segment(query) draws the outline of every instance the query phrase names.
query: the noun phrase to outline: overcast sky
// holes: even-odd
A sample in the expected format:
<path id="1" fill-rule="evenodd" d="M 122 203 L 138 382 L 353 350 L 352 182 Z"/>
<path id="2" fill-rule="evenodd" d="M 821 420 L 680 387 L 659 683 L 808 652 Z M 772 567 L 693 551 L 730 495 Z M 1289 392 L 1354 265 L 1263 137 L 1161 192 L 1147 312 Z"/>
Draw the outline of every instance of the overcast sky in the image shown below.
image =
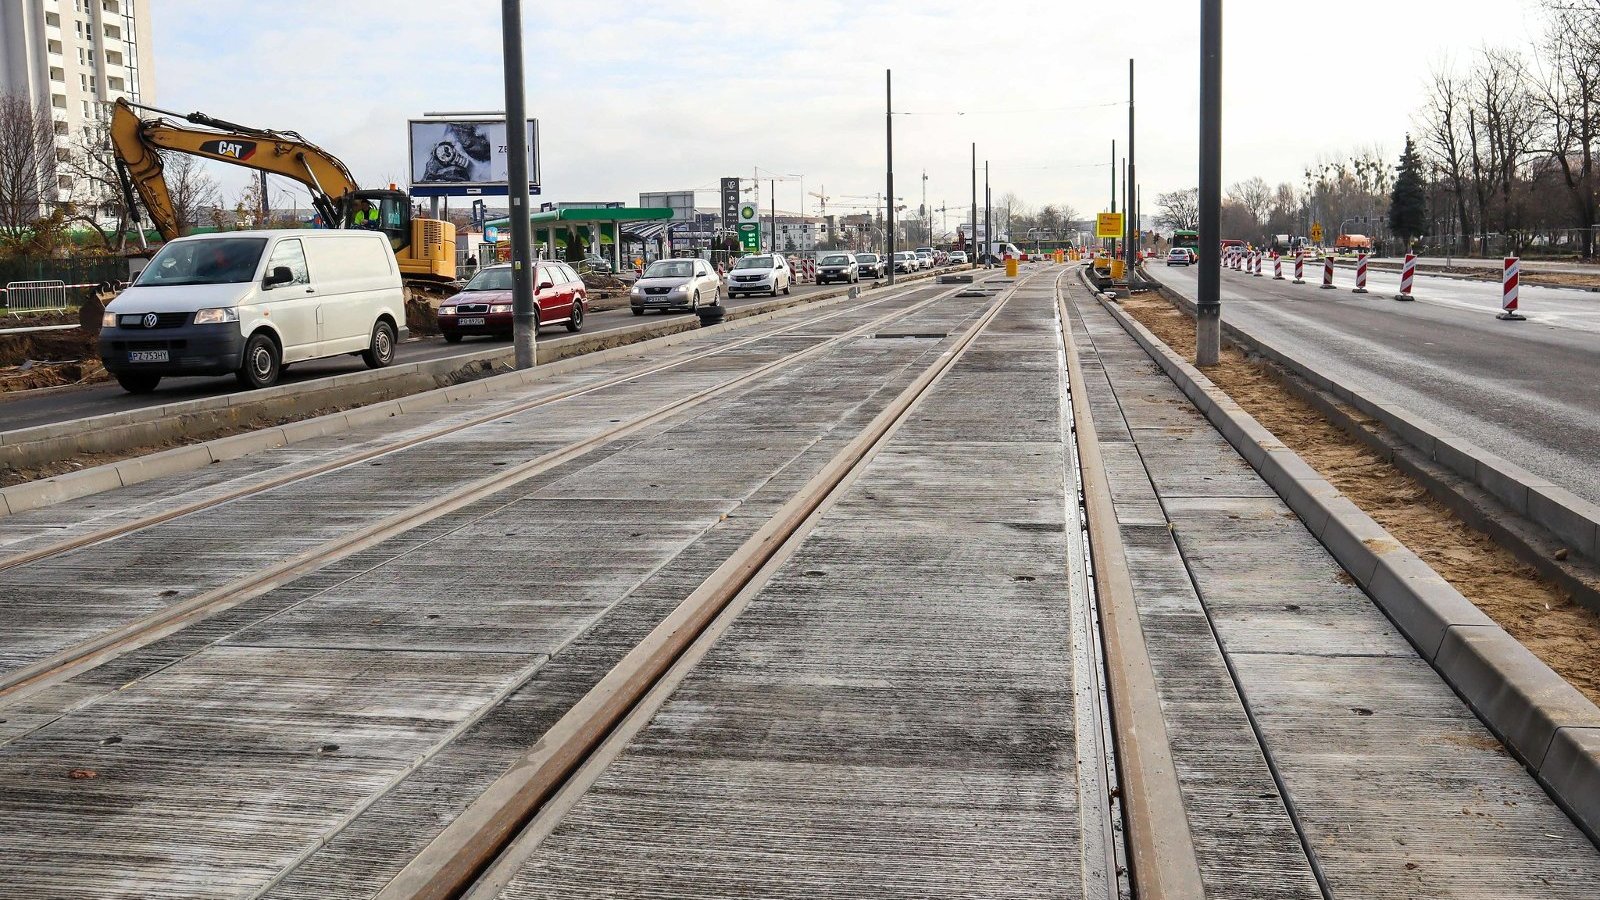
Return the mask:
<path id="1" fill-rule="evenodd" d="M 1198 1 L 1148 0 L 1133 4 L 1035 2 L 678 0 L 658 3 L 587 1 L 524 3 L 528 112 L 541 120 L 544 200 L 636 200 L 641 191 L 708 189 L 699 204 L 714 207 L 717 178 L 761 172 L 803 174 L 805 192 L 827 192 L 837 213 L 884 188 L 884 69 L 894 70 L 896 192 L 915 208 L 926 170 L 929 206 L 965 207 L 970 195 L 970 144 L 990 163 L 994 196 L 1013 191 L 1030 203 L 1067 202 L 1082 215 L 1104 209 L 1110 192 L 1111 141 L 1125 154 L 1128 58 L 1138 65 L 1138 167 L 1146 214 L 1154 213 L 1156 193 L 1196 184 Z M 499 4 L 427 0 L 153 0 L 158 106 L 299 132 L 344 159 L 365 187 L 405 179 L 407 119 L 429 111 L 503 109 Z M 1298 183 L 1304 166 L 1322 155 L 1374 145 L 1397 157 L 1431 67 L 1451 57 L 1464 64 L 1482 44 L 1531 48 L 1541 28 L 1537 0 L 1424 0 L 1354 5 L 1231 0 L 1225 4 L 1224 185 L 1253 175 Z M 796 209 L 802 188 L 798 181 L 777 185 L 779 209 Z M 213 168 L 232 198 L 244 180 L 235 169 Z"/>

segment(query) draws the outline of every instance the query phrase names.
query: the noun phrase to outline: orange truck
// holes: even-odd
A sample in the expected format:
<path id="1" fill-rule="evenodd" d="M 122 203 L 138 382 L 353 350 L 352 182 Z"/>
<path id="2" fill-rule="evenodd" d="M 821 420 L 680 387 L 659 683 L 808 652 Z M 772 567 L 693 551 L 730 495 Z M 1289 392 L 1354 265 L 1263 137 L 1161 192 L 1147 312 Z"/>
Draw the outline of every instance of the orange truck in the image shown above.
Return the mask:
<path id="1" fill-rule="evenodd" d="M 1358 234 L 1340 234 L 1335 238 L 1335 254 L 1372 254 L 1373 243 L 1370 237 Z"/>

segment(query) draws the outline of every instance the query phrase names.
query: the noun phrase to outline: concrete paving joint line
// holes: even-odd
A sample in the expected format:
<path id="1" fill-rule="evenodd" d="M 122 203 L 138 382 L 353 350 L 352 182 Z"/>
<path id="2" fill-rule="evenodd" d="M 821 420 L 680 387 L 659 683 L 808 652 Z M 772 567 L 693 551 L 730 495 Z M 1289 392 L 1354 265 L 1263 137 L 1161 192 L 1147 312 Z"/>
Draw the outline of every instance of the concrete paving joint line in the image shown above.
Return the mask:
<path id="1" fill-rule="evenodd" d="M 608 734 L 624 720 L 749 583 L 761 577 L 803 531 L 803 526 L 870 456 L 1001 310 L 1009 293 L 991 306 L 820 470 L 620 660 L 539 739 L 378 892 L 375 900 L 449 900 L 462 896 L 516 840 L 531 821 L 603 745 Z"/>
<path id="2" fill-rule="evenodd" d="M 511 372 L 429 390 L 281 426 L 252 431 L 138 457 L 144 465 L 132 466 L 120 461 L 0 489 L 0 516 L 13 515 L 164 475 L 193 470 L 218 462 L 289 445 L 311 437 L 322 436 L 510 387 L 521 386 L 592 365 L 682 343 L 690 337 L 724 333 L 759 324 L 802 310 L 822 309 L 853 300 L 844 290 L 820 297 L 782 298 L 776 303 L 739 308 L 743 315 L 731 315 L 721 324 L 696 328 L 690 321 L 651 327 L 672 327 L 667 334 L 545 363 L 527 371 Z M 157 421 L 126 424 L 125 429 L 139 429 L 138 435 L 125 440 L 124 447 L 169 440 L 186 426 L 183 417 Z M 327 404 L 326 396 L 342 393 L 336 376 L 314 393 L 302 392 L 295 400 L 307 410 Z M 77 437 L 61 436 L 49 440 L 62 442 L 57 453 L 85 452 L 76 442 L 103 429 L 85 426 L 99 418 L 75 422 Z M 208 408 L 226 408 L 226 397 L 189 401 L 206 404 Z M 193 450 L 205 447 L 212 458 L 202 460 Z M 350 375 L 364 377 L 382 373 L 364 372 Z M 59 423 L 39 429 L 60 429 Z M 870 302 L 881 298 L 859 295 Z M 506 350 L 496 350 L 496 354 L 510 356 Z"/>
<path id="3" fill-rule="evenodd" d="M 1262 356 L 1370 416 L 1432 460 L 1494 496 L 1510 510 L 1559 538 L 1570 550 L 1600 564 L 1600 507 L 1402 408 L 1370 399 L 1358 390 L 1326 375 L 1234 324 L 1223 323 L 1224 336 L 1245 352 Z M 1147 275 L 1167 300 L 1192 317 L 1194 304 Z"/>
<path id="4" fill-rule="evenodd" d="M 1153 670 L 1137 612 L 1125 547 L 1122 543 L 1105 467 L 1085 390 L 1085 381 L 1058 277 L 1056 285 L 1056 306 L 1068 367 L 1070 401 L 1088 524 L 1096 594 L 1099 604 L 1119 777 L 1123 796 L 1131 873 L 1139 896 L 1151 900 L 1182 900 L 1203 896 L 1203 884 Z"/>
<path id="5" fill-rule="evenodd" d="M 1600 842 L 1600 796 L 1587 788 L 1600 783 L 1600 731 L 1600 708 L 1534 655 L 1286 447 L 1265 452 L 1270 434 L 1201 373 L 1115 304 L 1102 300 L 1102 305 L 1186 394 L 1198 389 L 1213 401 L 1202 413 L 1253 466 L 1418 650 L 1593 840 Z"/>
<path id="6" fill-rule="evenodd" d="M 232 581 L 98 635 L 0 677 L 0 708 L 218 613 L 235 606 L 287 582 L 502 491 L 626 435 L 631 434 L 769 374 L 828 351 L 843 342 L 872 331 L 886 323 L 911 314 L 954 293 L 945 291 L 799 350 L 792 351 L 720 383 L 676 399 L 593 435 L 457 488 L 267 566 L 243 573 Z"/>

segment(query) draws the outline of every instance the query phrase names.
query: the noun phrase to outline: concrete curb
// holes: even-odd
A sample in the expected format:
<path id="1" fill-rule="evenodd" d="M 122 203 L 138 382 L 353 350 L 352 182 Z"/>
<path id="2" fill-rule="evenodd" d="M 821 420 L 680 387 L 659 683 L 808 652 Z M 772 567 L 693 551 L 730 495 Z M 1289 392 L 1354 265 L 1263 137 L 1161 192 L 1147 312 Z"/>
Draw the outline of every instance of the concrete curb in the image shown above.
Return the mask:
<path id="1" fill-rule="evenodd" d="M 1600 564 L 1600 507 L 1436 425 L 1401 408 L 1373 400 L 1353 388 L 1318 372 L 1232 323 L 1223 322 L 1224 336 L 1246 351 L 1268 359 L 1374 419 L 1434 461 L 1497 498 L 1512 511 L 1559 537 L 1575 552 Z M 1192 316 L 1195 304 L 1151 278 L 1167 299 Z"/>
<path id="2" fill-rule="evenodd" d="M 430 409 L 449 402 L 514 389 L 591 365 L 679 344 L 693 335 L 722 333 L 748 327 L 802 308 L 823 308 L 852 300 L 847 291 L 787 298 L 732 309 L 723 323 L 702 328 L 693 320 L 646 326 L 666 330 L 606 349 L 578 350 L 584 341 L 554 349 L 569 351 L 530 370 L 514 371 L 443 386 L 347 410 L 162 451 L 0 489 L 0 516 L 12 515 L 155 478 L 201 468 L 216 463 L 377 422 L 387 418 Z M 125 434 L 154 435 L 155 442 L 179 435 L 191 419 L 187 416 L 123 426 Z M 327 404 L 326 395 L 340 388 L 319 386 L 317 390 L 288 395 L 304 410 Z M 67 447 L 75 446 L 73 435 L 63 435 L 49 439 Z M 908 281 L 930 278 L 931 274 L 897 278 L 896 290 Z M 594 335 L 596 342 L 626 336 L 610 332 Z M 81 420 L 74 424 L 79 433 L 94 427 Z M 379 375 L 392 370 L 352 373 L 357 376 Z M 509 357 L 511 351 L 499 348 L 494 353 Z M 223 397 L 191 402 L 212 402 L 230 399 Z M 135 445 L 154 441 L 136 439 Z"/>
<path id="3" fill-rule="evenodd" d="M 1199 409 L 1266 480 L 1339 562 L 1485 723 L 1516 754 L 1593 839 L 1600 834 L 1600 799 L 1591 788 L 1600 784 L 1600 708 L 1518 642 L 1287 448 L 1196 369 L 1113 303 L 1100 301 L 1186 395 L 1204 394 L 1210 402 Z"/>

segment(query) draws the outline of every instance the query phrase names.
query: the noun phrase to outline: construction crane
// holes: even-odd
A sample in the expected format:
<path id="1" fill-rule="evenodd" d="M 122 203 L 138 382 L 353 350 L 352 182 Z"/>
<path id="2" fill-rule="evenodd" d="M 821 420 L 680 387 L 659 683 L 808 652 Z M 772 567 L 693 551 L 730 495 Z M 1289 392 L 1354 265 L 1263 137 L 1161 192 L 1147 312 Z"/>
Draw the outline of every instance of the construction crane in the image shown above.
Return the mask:
<path id="1" fill-rule="evenodd" d="M 136 209 L 132 195 L 135 190 L 164 241 L 180 237 L 181 225 L 164 177 L 161 151 L 178 152 L 287 177 L 306 187 L 323 224 L 332 228 L 355 227 L 357 214 L 389 237 L 402 278 L 410 282 L 449 282 L 455 278 L 455 228 L 447 222 L 413 216 L 409 196 L 392 185 L 387 189 L 361 190 L 343 162 L 292 131 L 275 131 L 234 124 L 200 113 L 181 114 L 117 100 L 111 120 L 110 137 L 130 211 Z M 143 119 L 133 107 L 175 117 L 202 128 L 189 128 L 164 118 Z"/>

